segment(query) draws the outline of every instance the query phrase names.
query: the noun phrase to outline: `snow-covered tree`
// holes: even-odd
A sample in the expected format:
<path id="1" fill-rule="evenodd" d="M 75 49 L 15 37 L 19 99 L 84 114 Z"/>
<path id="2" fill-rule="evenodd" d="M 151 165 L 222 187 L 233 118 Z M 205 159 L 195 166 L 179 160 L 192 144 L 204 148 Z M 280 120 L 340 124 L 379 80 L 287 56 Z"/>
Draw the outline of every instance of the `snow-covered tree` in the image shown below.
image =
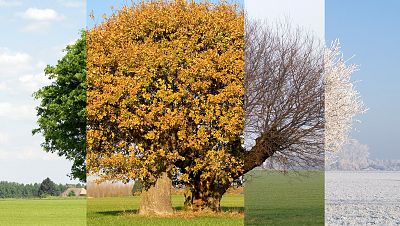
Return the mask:
<path id="1" fill-rule="evenodd" d="M 328 159 L 332 161 L 327 162 L 327 169 L 336 170 L 361 170 L 367 168 L 369 165 L 369 147 L 366 145 L 361 143 L 357 140 L 351 138 L 343 147 L 339 152 L 331 153 L 330 159 Z"/>
<path id="2" fill-rule="evenodd" d="M 340 151 L 345 143 L 349 140 L 348 136 L 353 124 L 355 115 L 366 111 L 362 101 L 358 92 L 355 88 L 355 81 L 351 79 L 351 75 L 357 70 L 358 66 L 353 64 L 347 64 L 340 50 L 340 42 L 337 40 L 332 42 L 331 46 L 326 48 L 324 56 L 325 95 L 325 150 L 328 151 L 326 155 L 328 162 L 331 155 L 329 152 L 335 152 Z"/>

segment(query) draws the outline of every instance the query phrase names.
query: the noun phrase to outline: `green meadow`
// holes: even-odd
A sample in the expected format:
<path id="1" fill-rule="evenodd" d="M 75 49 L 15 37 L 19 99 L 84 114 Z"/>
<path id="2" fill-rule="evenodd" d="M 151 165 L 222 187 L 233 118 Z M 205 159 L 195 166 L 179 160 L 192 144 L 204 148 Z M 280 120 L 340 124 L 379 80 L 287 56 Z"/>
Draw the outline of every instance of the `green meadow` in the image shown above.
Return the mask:
<path id="1" fill-rule="evenodd" d="M 0 199 L 0 225 L 3 226 L 74 226 L 82 226 L 86 225 L 86 199 L 82 198 L 50 198 L 48 199 Z"/>
<path id="2" fill-rule="evenodd" d="M 211 226 L 215 225 L 228 226 L 236 226 L 243 225 L 243 206 L 244 204 L 243 195 L 225 195 L 221 201 L 222 213 L 217 214 L 211 213 L 198 213 L 192 214 L 186 211 L 182 211 L 184 199 L 183 195 L 172 195 L 172 202 L 173 206 L 176 211 L 175 215 L 168 217 L 151 217 L 141 216 L 137 214 L 139 203 L 139 197 L 121 197 L 99 198 L 92 198 L 88 199 L 87 215 L 88 219 L 87 220 L 88 226 L 124 225 L 153 226 L 178 226 L 182 225 L 189 226 Z"/>
<path id="3" fill-rule="evenodd" d="M 320 171 L 311 171 L 289 172 L 285 175 L 282 173 L 274 171 L 254 170 L 247 174 L 247 178 L 245 186 L 245 226 L 278 225 L 286 226 L 293 225 L 305 225 L 309 226 L 316 225 L 324 225 L 324 172 Z"/>
<path id="4" fill-rule="evenodd" d="M 264 171 L 254 170 L 247 175 L 245 194 L 226 194 L 221 201 L 222 212 L 217 214 L 208 212 L 198 213 L 192 213 L 183 210 L 184 195 L 172 195 L 173 208 L 177 211 L 173 216 L 159 217 L 141 216 L 137 214 L 139 203 L 139 196 L 123 197 L 89 198 L 59 198 L 37 199 L 0 199 L 0 226 L 18 225 L 23 226 L 45 226 L 49 225 L 68 226 L 106 226 L 111 225 L 122 226 L 127 225 L 150 226 L 178 226 L 183 225 L 188 226 L 206 226 L 210 225 L 231 226 L 247 225 L 251 226 L 266 225 L 324 225 L 324 172 L 305 172 L 299 174 L 291 172 L 286 175 L 272 171 Z"/>

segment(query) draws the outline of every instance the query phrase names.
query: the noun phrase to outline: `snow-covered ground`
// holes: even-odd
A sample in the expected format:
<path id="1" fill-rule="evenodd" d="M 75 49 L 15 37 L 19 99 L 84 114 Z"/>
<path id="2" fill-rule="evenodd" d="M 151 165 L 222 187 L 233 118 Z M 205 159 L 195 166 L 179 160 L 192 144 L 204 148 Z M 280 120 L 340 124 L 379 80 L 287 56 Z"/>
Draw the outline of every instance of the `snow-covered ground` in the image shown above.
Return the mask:
<path id="1" fill-rule="evenodd" d="M 325 217 L 326 225 L 380 225 L 385 226 L 400 225 L 400 171 L 327 171 L 325 175 Z"/>

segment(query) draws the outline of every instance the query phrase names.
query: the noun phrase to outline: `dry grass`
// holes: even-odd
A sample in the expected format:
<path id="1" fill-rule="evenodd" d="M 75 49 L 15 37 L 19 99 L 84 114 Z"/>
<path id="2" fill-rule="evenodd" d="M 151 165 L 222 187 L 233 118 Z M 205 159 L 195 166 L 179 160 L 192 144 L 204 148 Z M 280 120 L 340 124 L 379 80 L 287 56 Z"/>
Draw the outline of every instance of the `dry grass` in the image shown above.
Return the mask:
<path id="1" fill-rule="evenodd" d="M 105 182 L 98 184 L 94 182 L 88 182 L 87 185 L 87 193 L 88 197 L 100 198 L 101 197 L 115 197 L 132 196 L 132 192 L 133 184 L 131 183 L 127 184 L 119 183 Z"/>

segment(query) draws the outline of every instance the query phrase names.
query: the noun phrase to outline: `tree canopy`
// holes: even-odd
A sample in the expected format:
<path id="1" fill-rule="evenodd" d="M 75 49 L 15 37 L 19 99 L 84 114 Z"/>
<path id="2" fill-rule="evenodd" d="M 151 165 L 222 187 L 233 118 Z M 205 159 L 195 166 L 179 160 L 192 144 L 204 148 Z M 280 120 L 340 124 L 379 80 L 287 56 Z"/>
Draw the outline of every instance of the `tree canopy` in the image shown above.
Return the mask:
<path id="1" fill-rule="evenodd" d="M 319 40 L 300 29 L 294 29 L 288 23 L 275 26 L 267 26 L 248 21 L 244 27 L 244 13 L 237 6 L 223 2 L 216 4 L 201 2 L 176 0 L 143 2 L 124 7 L 87 32 L 88 51 L 87 66 L 88 70 L 87 91 L 87 140 L 88 150 L 87 159 L 88 173 L 97 175 L 100 180 L 140 180 L 147 190 L 165 173 L 190 189 L 185 201 L 186 206 L 208 207 L 218 211 L 221 198 L 233 181 L 261 164 L 270 158 L 285 167 L 323 167 L 325 146 L 325 93 L 328 77 L 342 71 L 336 69 L 335 54 L 330 58 L 332 65 L 325 61 L 326 49 Z M 252 147 L 243 146 L 244 136 L 250 135 L 245 139 L 254 140 Z M 358 111 L 354 111 L 344 117 L 351 117 Z M 338 90 L 348 83 L 339 83 Z"/>
<path id="2" fill-rule="evenodd" d="M 123 8 L 89 31 L 87 35 L 88 53 L 87 65 L 88 69 L 87 115 L 88 119 L 87 141 L 88 147 L 88 171 L 105 180 L 125 180 L 140 179 L 146 187 L 151 186 L 164 171 L 170 174 L 179 172 L 178 179 L 194 190 L 212 191 L 211 187 L 228 187 L 233 178 L 239 176 L 242 162 L 237 150 L 242 142 L 243 125 L 244 121 L 242 104 L 244 92 L 243 80 L 244 74 L 244 15 L 237 6 L 224 3 L 217 4 L 180 1 L 171 2 L 153 1 L 145 2 Z"/>
<path id="3" fill-rule="evenodd" d="M 39 197 L 42 197 L 47 195 L 51 196 L 55 196 L 59 195 L 56 185 L 50 178 L 47 178 L 43 180 L 39 187 L 38 194 Z"/>
<path id="4" fill-rule="evenodd" d="M 57 153 L 59 156 L 63 156 L 67 159 L 73 161 L 71 172 L 71 177 L 76 178 L 82 181 L 86 181 L 86 172 L 85 168 L 86 156 L 86 32 L 82 31 L 81 36 L 75 43 L 66 47 L 65 52 L 65 56 L 57 62 L 57 65 L 53 66 L 48 65 L 45 69 L 45 74 L 53 83 L 40 89 L 34 93 L 34 97 L 40 101 L 40 105 L 36 108 L 38 119 L 38 128 L 33 130 L 33 134 L 41 133 L 45 140 L 42 145 L 45 151 Z"/>

